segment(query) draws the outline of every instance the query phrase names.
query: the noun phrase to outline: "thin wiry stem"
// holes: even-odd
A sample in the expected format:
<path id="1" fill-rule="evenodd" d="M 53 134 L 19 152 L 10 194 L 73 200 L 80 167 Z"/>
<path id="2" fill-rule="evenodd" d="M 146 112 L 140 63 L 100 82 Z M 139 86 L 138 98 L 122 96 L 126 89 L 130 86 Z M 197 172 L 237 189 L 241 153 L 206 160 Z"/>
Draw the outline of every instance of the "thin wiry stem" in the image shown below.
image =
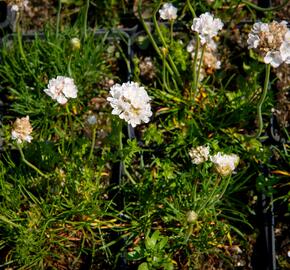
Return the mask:
<path id="1" fill-rule="evenodd" d="M 60 28 L 60 18 L 61 14 L 62 2 L 61 0 L 58 0 L 58 4 L 57 15 L 56 32 L 56 37 L 58 37 Z"/>
<path id="2" fill-rule="evenodd" d="M 93 152 L 95 147 L 96 133 L 96 128 L 94 125 L 92 135 L 92 142 L 89 156 L 89 160 L 91 160 L 93 156 Z"/>
<path id="3" fill-rule="evenodd" d="M 266 66 L 266 72 L 265 76 L 264 85 L 260 100 L 259 101 L 257 105 L 257 109 L 258 125 L 258 129 L 256 133 L 252 135 L 248 136 L 248 137 L 252 138 L 256 138 L 260 137 L 261 134 L 263 129 L 263 125 L 262 110 L 262 106 L 266 97 L 268 88 L 270 75 L 271 66 L 272 65 L 268 64 Z"/>
<path id="4" fill-rule="evenodd" d="M 47 175 L 46 175 L 40 171 L 37 167 L 28 161 L 26 159 L 22 150 L 21 146 L 17 143 L 17 146 L 19 150 L 22 160 L 25 164 L 34 170 L 39 174 L 42 176 L 47 178 Z"/>

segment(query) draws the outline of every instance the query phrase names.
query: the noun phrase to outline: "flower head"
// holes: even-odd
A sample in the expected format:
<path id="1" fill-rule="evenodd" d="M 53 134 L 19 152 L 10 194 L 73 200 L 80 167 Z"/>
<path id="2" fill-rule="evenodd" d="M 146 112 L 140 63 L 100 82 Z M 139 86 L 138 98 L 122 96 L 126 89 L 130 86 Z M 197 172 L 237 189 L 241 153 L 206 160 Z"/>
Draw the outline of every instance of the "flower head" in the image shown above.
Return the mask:
<path id="1" fill-rule="evenodd" d="M 29 5 L 29 1 L 27 0 L 8 0 L 7 3 L 8 1 L 8 6 L 10 6 L 11 10 L 15 12 L 19 12 L 20 10 L 24 10 L 29 8 L 28 5 Z"/>
<path id="2" fill-rule="evenodd" d="M 193 23 L 191 27 L 192 30 L 198 33 L 201 41 L 202 46 L 206 43 L 211 43 L 212 38 L 217 35 L 219 30 L 223 29 L 223 24 L 221 20 L 217 18 L 218 19 L 214 19 L 214 17 L 208 12 L 205 13 L 200 15 L 200 17 L 196 18 L 193 19 Z"/>
<path id="3" fill-rule="evenodd" d="M 13 125 L 13 129 L 11 135 L 13 140 L 17 140 L 17 143 L 21 143 L 24 141 L 26 141 L 30 143 L 32 139 L 32 135 L 31 137 L 30 135 L 33 129 L 29 121 L 29 116 L 25 116 L 27 117 L 17 118 Z"/>
<path id="4" fill-rule="evenodd" d="M 148 123 L 149 121 L 149 117 L 152 115 L 150 103 L 149 103 L 151 99 L 144 88 L 139 86 L 138 83 L 132 82 L 129 82 L 121 84 L 123 85 L 117 84 L 111 87 L 110 91 L 111 97 L 106 98 L 110 103 L 110 104 L 113 109 L 112 114 L 117 115 L 122 119 L 124 119 L 128 123 L 135 127 L 143 122 Z"/>
<path id="5" fill-rule="evenodd" d="M 175 20 L 177 17 L 177 8 L 175 7 L 170 3 L 165 3 L 159 11 L 160 17 L 164 20 Z"/>
<path id="6" fill-rule="evenodd" d="M 235 169 L 239 162 L 239 158 L 237 155 L 233 154 L 228 155 L 220 152 L 219 152 L 213 156 L 210 157 L 210 160 L 215 164 L 215 168 L 218 173 L 223 176 L 227 176 L 231 174 Z"/>
<path id="7" fill-rule="evenodd" d="M 207 146 L 199 146 L 195 148 L 192 148 L 189 152 L 189 154 L 192 160 L 192 163 L 197 165 L 202 163 L 208 160 L 209 156 L 209 147 Z"/>
<path id="8" fill-rule="evenodd" d="M 203 80 L 206 75 L 207 74 L 211 75 L 216 69 L 220 69 L 221 67 L 221 62 L 218 58 L 217 47 L 217 45 L 212 39 L 211 42 L 207 44 L 204 51 L 203 56 L 199 79 Z M 189 53 L 191 53 L 191 56 L 193 60 L 195 58 L 196 46 L 196 40 L 192 39 L 189 43 L 186 48 Z M 198 50 L 197 61 L 199 62 L 201 58 L 202 54 L 202 51 L 200 47 Z M 198 69 L 198 67 L 195 68 Z"/>
<path id="9" fill-rule="evenodd" d="M 58 101 L 57 102 L 61 104 L 65 104 L 68 100 L 68 98 L 75 98 L 77 97 L 77 93 L 78 91 L 73 79 L 68 77 L 61 76 L 57 76 L 56 80 L 55 78 L 54 78 L 50 80 L 48 84 L 48 88 L 43 91 L 53 99 Z"/>
<path id="10" fill-rule="evenodd" d="M 279 66 L 284 62 L 287 64 L 290 64 L 290 31 L 287 27 L 287 22 L 283 21 L 279 23 L 275 21 L 268 24 L 259 22 L 254 24 L 250 33 L 247 40 L 249 50 L 250 49 L 254 49 L 263 57 L 265 64 L 270 64 L 275 68 Z"/>

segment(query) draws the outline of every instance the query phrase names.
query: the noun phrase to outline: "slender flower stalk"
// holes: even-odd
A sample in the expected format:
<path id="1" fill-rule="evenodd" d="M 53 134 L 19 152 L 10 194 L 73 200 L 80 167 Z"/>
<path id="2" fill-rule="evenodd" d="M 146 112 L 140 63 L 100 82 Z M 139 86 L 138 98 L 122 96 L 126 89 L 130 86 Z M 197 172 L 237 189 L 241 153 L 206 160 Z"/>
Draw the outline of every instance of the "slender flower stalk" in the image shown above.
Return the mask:
<path id="1" fill-rule="evenodd" d="M 254 138 L 259 138 L 262 132 L 263 128 L 262 108 L 262 106 L 266 97 L 268 88 L 270 75 L 271 66 L 272 65 L 268 64 L 266 66 L 266 71 L 264 85 L 260 100 L 259 101 L 257 105 L 257 110 L 258 124 L 258 128 L 256 133 L 252 135 L 250 135 L 247 137 Z"/>
<path id="2" fill-rule="evenodd" d="M 204 44 L 202 48 L 201 55 L 199 62 L 198 68 L 196 72 L 196 79 L 194 92 L 194 96 L 193 100 L 194 99 L 198 91 L 197 92 L 198 88 L 199 77 L 200 75 L 201 67 L 203 60 L 204 53 L 206 48 L 206 44 Z"/>
<path id="3" fill-rule="evenodd" d="M 187 0 L 187 5 L 192 15 L 192 17 L 196 17 L 196 14 L 190 2 L 190 0 Z"/>
<path id="4" fill-rule="evenodd" d="M 34 170 L 39 174 L 44 177 L 46 178 L 49 177 L 42 172 L 34 165 L 27 160 L 26 159 L 22 150 L 21 146 L 18 143 L 16 144 L 21 156 L 23 162 L 28 166 Z"/>
<path id="5" fill-rule="evenodd" d="M 198 34 L 196 34 L 196 43 L 194 59 L 193 64 L 193 82 L 194 96 L 196 95 L 196 91 L 198 83 L 197 78 L 197 62 L 199 51 L 200 44 L 200 40 Z M 190 101 L 193 101 L 192 92 L 192 88 L 191 86 L 190 93 Z"/>
<path id="6" fill-rule="evenodd" d="M 159 4 L 156 9 L 153 16 L 153 22 L 156 29 L 158 35 L 164 48 L 166 48 L 168 51 L 167 45 L 164 38 L 159 26 L 159 25 L 156 18 L 158 16 L 156 15 L 159 9 L 160 5 L 161 4 Z M 170 54 L 167 55 L 168 59 L 168 60 L 172 68 L 172 69 L 176 76 L 176 78 L 179 84 L 182 85 L 181 77 L 179 72 L 173 60 L 170 55 Z"/>
<path id="7" fill-rule="evenodd" d="M 138 0 L 138 13 L 142 26 L 143 24 L 144 29 L 147 34 L 149 39 L 155 50 L 160 58 L 161 60 L 163 56 L 161 51 L 154 39 L 147 25 L 142 16 L 142 0 Z M 173 70 L 172 70 L 167 61 L 166 62 L 166 67 L 171 75 L 173 76 L 174 74 Z M 155 15 L 156 17 L 156 12 Z M 157 10 L 156 11 L 157 13 Z"/>
<path id="8" fill-rule="evenodd" d="M 93 156 L 93 152 L 95 147 L 96 135 L 96 131 L 97 127 L 95 126 L 93 126 L 92 135 L 92 142 L 90 151 L 89 156 L 89 160 L 91 160 Z"/>
<path id="9" fill-rule="evenodd" d="M 170 20 L 170 45 L 174 44 L 173 43 L 173 29 L 174 21 L 172 20 Z"/>
<path id="10" fill-rule="evenodd" d="M 123 132 L 122 130 L 123 126 L 123 122 L 121 121 L 117 121 L 119 122 L 118 127 L 119 125 L 119 149 L 121 156 L 121 167 L 123 171 L 133 185 L 136 185 L 136 181 L 133 178 L 128 171 L 124 162 L 123 161 L 123 140 L 122 142 L 123 136 Z"/>
<path id="11" fill-rule="evenodd" d="M 56 29 L 56 37 L 58 37 L 60 29 L 60 20 L 61 14 L 62 4 L 62 0 L 58 0 L 57 16 Z"/>
<path id="12" fill-rule="evenodd" d="M 85 11 L 84 15 L 83 30 L 84 37 L 86 40 L 87 36 L 87 28 L 88 12 L 89 8 L 90 0 L 86 0 Z"/>

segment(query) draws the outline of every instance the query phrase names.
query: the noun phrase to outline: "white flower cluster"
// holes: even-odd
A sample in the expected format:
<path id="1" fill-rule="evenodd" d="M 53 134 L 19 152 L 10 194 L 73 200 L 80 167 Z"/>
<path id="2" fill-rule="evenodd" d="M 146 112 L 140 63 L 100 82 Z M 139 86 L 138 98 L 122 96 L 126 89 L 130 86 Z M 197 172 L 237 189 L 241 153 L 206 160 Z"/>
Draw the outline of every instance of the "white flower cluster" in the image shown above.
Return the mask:
<path id="1" fill-rule="evenodd" d="M 233 154 L 228 155 L 220 152 L 219 152 L 213 156 L 210 157 L 210 160 L 215 164 L 215 168 L 218 173 L 223 176 L 227 176 L 231 174 L 235 169 L 239 162 L 239 158 L 237 155 Z"/>
<path id="2" fill-rule="evenodd" d="M 33 130 L 29 120 L 29 116 L 25 116 L 27 117 L 17 118 L 13 125 L 13 129 L 11 133 L 11 136 L 13 140 L 17 140 L 17 143 L 21 143 L 25 141 L 29 142 L 30 143 L 32 139 L 32 135 L 31 137 L 30 135 L 32 131 Z"/>
<path id="3" fill-rule="evenodd" d="M 193 164 L 197 164 L 195 165 L 201 164 L 209 160 L 214 164 L 215 169 L 219 174 L 223 176 L 227 176 L 231 174 L 235 169 L 239 162 L 239 158 L 238 156 L 234 154 L 230 154 L 230 155 L 219 152 L 216 154 L 212 156 L 209 153 L 210 150 L 208 146 L 199 146 L 195 148 L 193 148 L 189 151 L 189 155 L 191 159 Z"/>
<path id="4" fill-rule="evenodd" d="M 199 146 L 195 148 L 193 148 L 189 151 L 189 155 L 192 161 L 192 163 L 197 165 L 202 163 L 208 160 L 209 158 L 209 147 L 207 146 Z"/>
<path id="5" fill-rule="evenodd" d="M 197 18 L 193 18 L 193 23 L 191 27 L 192 30 L 198 33 L 199 33 L 200 40 L 202 45 L 206 44 L 210 44 L 212 42 L 212 38 L 217 35 L 219 30 L 223 29 L 223 24 L 221 20 L 217 18 L 215 20 L 214 17 L 209 12 L 205 12 L 207 13 L 202 14 Z"/>
<path id="6" fill-rule="evenodd" d="M 149 119 L 152 115 L 151 107 L 149 103 L 151 99 L 144 88 L 139 86 L 138 83 L 132 82 L 128 82 L 121 85 L 117 84 L 111 87 L 110 91 L 111 97 L 106 98 L 110 103 L 110 104 L 113 109 L 112 114 L 117 115 L 122 119 L 123 119 L 133 127 L 135 127 L 143 122 L 148 123 Z"/>
<path id="7" fill-rule="evenodd" d="M 69 97 L 70 98 L 75 98 L 77 97 L 77 93 L 78 91 L 73 79 L 68 77 L 61 76 L 57 76 L 56 80 L 55 78 L 54 78 L 50 80 L 47 87 L 48 88 L 43 91 L 48 95 L 52 98 L 52 99 L 57 101 L 58 103 L 63 104 L 67 103 Z"/>
<path id="8" fill-rule="evenodd" d="M 159 11 L 160 17 L 164 20 L 175 20 L 177 17 L 177 8 L 175 7 L 170 3 L 165 3 Z"/>
<path id="9" fill-rule="evenodd" d="M 275 21 L 268 24 L 260 22 L 254 24 L 250 33 L 247 41 L 249 49 L 256 49 L 260 54 L 263 58 L 265 63 L 270 65 L 275 68 L 279 66 L 284 62 L 287 64 L 290 64 L 290 31 L 287 27 L 287 22 L 283 21 L 279 23 Z"/>

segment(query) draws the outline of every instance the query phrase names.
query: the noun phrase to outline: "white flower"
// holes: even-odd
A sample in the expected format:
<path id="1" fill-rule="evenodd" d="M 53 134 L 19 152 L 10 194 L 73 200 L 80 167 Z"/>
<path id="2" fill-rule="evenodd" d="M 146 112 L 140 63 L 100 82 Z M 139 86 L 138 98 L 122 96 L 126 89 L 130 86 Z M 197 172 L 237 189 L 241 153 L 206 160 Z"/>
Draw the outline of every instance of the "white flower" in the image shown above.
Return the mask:
<path id="1" fill-rule="evenodd" d="M 139 86 L 138 83 L 132 82 L 122 83 L 122 85 L 116 84 L 110 88 L 111 97 L 106 98 L 110 103 L 110 104 L 113 109 L 112 114 L 117 115 L 122 119 L 124 119 L 128 123 L 135 127 L 143 122 L 148 123 L 149 119 L 152 115 L 150 103 L 149 102 L 151 99 L 144 88 Z"/>
<path id="2" fill-rule="evenodd" d="M 275 21 L 268 24 L 259 22 L 254 24 L 252 29 L 248 37 L 247 41 L 249 49 L 254 49 L 262 56 L 265 63 L 269 64 L 275 68 L 279 67 L 284 61 L 286 64 L 290 64 L 290 31 L 287 27 L 287 22 L 283 21 L 279 23 Z"/>
<path id="3" fill-rule="evenodd" d="M 44 90 L 44 92 L 59 103 L 61 104 L 65 104 L 68 100 L 68 98 L 75 98 L 77 97 L 77 93 L 78 91 L 73 79 L 68 77 L 61 76 L 57 76 L 56 80 L 55 78 L 54 78 L 50 80 L 48 84 L 48 88 Z"/>
<path id="4" fill-rule="evenodd" d="M 170 3 L 165 3 L 159 11 L 160 17 L 164 20 L 175 20 L 177 17 L 177 8 L 175 7 Z"/>
<path id="5" fill-rule="evenodd" d="M 192 163 L 197 165 L 202 163 L 208 160 L 209 156 L 209 147 L 207 146 L 199 146 L 195 148 L 192 148 L 189 152 L 189 154 L 192 160 Z"/>
<path id="6" fill-rule="evenodd" d="M 19 11 L 19 9 L 18 5 L 15 4 L 11 6 L 11 10 L 17 12 Z"/>
<path id="7" fill-rule="evenodd" d="M 223 24 L 221 20 L 219 19 L 214 19 L 214 17 L 208 12 L 205 13 L 200 15 L 200 17 L 196 18 L 193 19 L 193 23 L 191 27 L 192 30 L 199 33 L 200 41 L 201 39 L 201 44 L 203 45 L 206 43 L 210 43 L 213 37 L 217 35 L 219 30 L 223 29 Z"/>
<path id="8" fill-rule="evenodd" d="M 264 62 L 267 64 L 269 64 L 275 68 L 277 68 L 279 66 L 283 63 L 283 60 L 279 51 L 270 51 L 269 53 L 268 51 L 264 58 Z"/>
<path id="9" fill-rule="evenodd" d="M 13 125 L 13 129 L 11 135 L 11 136 L 13 140 L 17 140 L 17 143 L 21 143 L 24 141 L 26 141 L 30 143 L 32 139 L 32 135 L 31 137 L 30 135 L 33 129 L 29 121 L 29 116 L 25 116 L 27 117 L 17 118 Z"/>
<path id="10" fill-rule="evenodd" d="M 282 60 L 287 64 L 290 64 L 290 30 L 288 30 L 284 37 L 284 41 L 282 43 L 280 47 L 280 51 Z"/>
<path id="11" fill-rule="evenodd" d="M 239 158 L 237 155 L 233 154 L 228 155 L 220 152 L 219 152 L 215 155 L 210 157 L 210 160 L 215 164 L 215 168 L 218 173 L 223 176 L 226 176 L 231 174 L 235 169 L 239 162 Z"/>

